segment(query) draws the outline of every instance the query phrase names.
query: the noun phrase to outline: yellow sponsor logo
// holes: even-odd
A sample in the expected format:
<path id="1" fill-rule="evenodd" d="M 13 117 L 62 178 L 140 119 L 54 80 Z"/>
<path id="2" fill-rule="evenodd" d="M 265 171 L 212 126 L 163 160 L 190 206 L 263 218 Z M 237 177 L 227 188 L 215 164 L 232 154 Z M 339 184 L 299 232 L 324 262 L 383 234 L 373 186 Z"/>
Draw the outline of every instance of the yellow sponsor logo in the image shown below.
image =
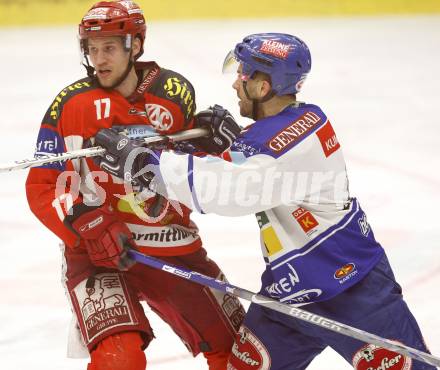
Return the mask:
<path id="1" fill-rule="evenodd" d="M 192 116 L 194 108 L 194 99 L 188 85 L 185 81 L 182 82 L 179 78 L 175 77 L 170 77 L 172 78 L 168 78 L 164 87 L 167 97 L 172 98 L 177 97 L 181 99 L 186 108 L 186 117 L 189 118 Z"/>
<path id="2" fill-rule="evenodd" d="M 310 228 L 315 226 L 317 224 L 309 218 L 312 216 L 307 216 L 301 220 L 302 225 L 303 223 L 304 228 Z"/>
<path id="3" fill-rule="evenodd" d="M 144 220 L 151 220 L 151 218 L 146 212 L 149 206 L 148 202 L 144 201 L 138 202 L 136 198 L 137 193 L 131 193 L 119 198 L 116 209 L 121 212 L 135 215 Z M 157 221 L 162 225 L 167 225 L 171 223 L 174 218 L 173 212 L 168 212 Z"/>
<path id="4" fill-rule="evenodd" d="M 62 90 L 54 100 L 53 104 L 51 106 L 50 115 L 53 120 L 54 120 L 58 119 L 59 115 L 59 106 L 60 104 L 63 100 L 66 95 L 70 92 L 78 90 L 84 87 L 89 87 L 92 85 L 88 82 L 79 82 L 69 86 Z"/>
<path id="5" fill-rule="evenodd" d="M 280 241 L 273 227 L 269 226 L 265 227 L 261 230 L 264 242 L 269 256 L 270 256 L 282 250 L 283 249 Z"/>
<path id="6" fill-rule="evenodd" d="M 117 209 L 121 212 L 128 213 L 136 215 L 139 213 L 143 213 L 144 202 L 138 203 L 135 200 L 135 194 L 131 193 L 127 195 L 124 195 L 126 196 L 120 198 L 117 204 Z"/>

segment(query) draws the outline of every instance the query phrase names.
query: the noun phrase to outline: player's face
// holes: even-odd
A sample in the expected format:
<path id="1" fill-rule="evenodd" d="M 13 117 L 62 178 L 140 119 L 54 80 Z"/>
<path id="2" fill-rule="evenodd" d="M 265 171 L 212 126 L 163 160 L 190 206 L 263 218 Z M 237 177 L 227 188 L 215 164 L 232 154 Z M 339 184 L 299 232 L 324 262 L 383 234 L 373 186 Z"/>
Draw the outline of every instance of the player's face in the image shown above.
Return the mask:
<path id="1" fill-rule="evenodd" d="M 112 37 L 102 37 L 90 38 L 88 41 L 88 51 L 91 62 L 96 71 L 96 74 L 100 84 L 104 87 L 111 87 L 122 75 L 125 71 L 129 62 L 129 57 L 130 53 L 124 50 L 121 37 L 114 36 Z"/>
<path id="2" fill-rule="evenodd" d="M 247 81 L 247 88 L 249 92 L 249 82 L 252 80 L 248 80 L 242 73 L 242 66 L 240 65 L 237 70 L 237 77 L 235 81 L 232 86 L 236 90 L 239 100 L 240 116 L 252 118 L 252 100 L 248 99 L 244 90 L 243 81 Z"/>

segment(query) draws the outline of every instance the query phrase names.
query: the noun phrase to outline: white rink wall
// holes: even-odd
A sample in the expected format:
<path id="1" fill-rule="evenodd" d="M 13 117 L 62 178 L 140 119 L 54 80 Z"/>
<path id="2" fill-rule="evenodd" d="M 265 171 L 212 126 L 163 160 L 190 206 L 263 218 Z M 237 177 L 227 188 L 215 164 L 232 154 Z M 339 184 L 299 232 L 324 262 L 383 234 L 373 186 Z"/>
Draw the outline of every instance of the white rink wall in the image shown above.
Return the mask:
<path id="1" fill-rule="evenodd" d="M 151 22 L 147 34 L 145 60 L 155 60 L 164 67 L 176 70 L 190 79 L 195 87 L 199 110 L 215 103 L 224 105 L 238 118 L 237 98 L 231 87 L 234 75 L 221 75 L 222 58 L 242 37 L 250 33 L 271 31 L 292 33 L 305 40 L 312 51 L 312 71 L 299 99 L 320 105 L 331 120 L 346 156 L 352 194 L 360 200 L 378 239 L 386 249 L 407 301 L 418 320 L 428 344 L 435 355 L 440 356 L 440 233 L 437 212 L 440 208 L 439 94 L 440 74 L 440 16 L 402 17 L 251 20 L 178 22 Z M 67 327 L 70 319 L 70 310 L 60 283 L 60 256 L 57 239 L 38 222 L 28 209 L 24 191 L 26 171 L 0 174 L 0 370 L 55 369 L 72 370 L 86 369 L 85 360 L 65 359 Z M 79 64 L 76 27 L 58 28 L 0 29 L 0 125 L 1 129 L 0 162 L 7 162 L 32 156 L 39 124 L 48 106 L 62 88 L 85 75 Z M 195 215 L 208 252 L 223 268 L 232 284 L 257 291 L 263 264 L 260 254 L 258 228 L 253 216 L 231 219 L 215 216 Z M 165 370 L 207 369 L 203 358 L 192 359 L 170 329 L 149 312 L 157 338 L 146 351 L 150 369 Z M 331 350 L 327 350 L 308 367 L 312 370 L 342 370 L 352 368 Z"/>

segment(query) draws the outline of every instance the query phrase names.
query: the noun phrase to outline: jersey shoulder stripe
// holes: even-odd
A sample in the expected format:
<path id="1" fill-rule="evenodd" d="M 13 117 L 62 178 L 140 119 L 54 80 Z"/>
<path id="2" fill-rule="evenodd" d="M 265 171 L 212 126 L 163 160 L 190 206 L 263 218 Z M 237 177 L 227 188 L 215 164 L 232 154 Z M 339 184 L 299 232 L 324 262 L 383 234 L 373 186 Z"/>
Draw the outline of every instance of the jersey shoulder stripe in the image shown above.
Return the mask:
<path id="1" fill-rule="evenodd" d="M 49 107 L 43 119 L 42 123 L 56 127 L 62 112 L 64 105 L 73 97 L 96 88 L 98 87 L 94 81 L 87 77 L 79 80 L 69 85 L 60 91 L 60 92 L 55 98 Z"/>

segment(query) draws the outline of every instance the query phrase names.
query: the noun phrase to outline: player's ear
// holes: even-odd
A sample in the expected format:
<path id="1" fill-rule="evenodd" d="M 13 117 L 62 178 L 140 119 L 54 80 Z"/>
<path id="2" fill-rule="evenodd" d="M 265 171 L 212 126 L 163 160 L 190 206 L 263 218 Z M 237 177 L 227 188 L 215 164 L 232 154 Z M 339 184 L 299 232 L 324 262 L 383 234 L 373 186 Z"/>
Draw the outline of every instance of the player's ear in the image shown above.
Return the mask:
<path id="1" fill-rule="evenodd" d="M 140 52 L 142 44 L 141 46 L 142 41 L 139 37 L 135 37 L 132 44 L 132 55 L 136 55 Z"/>
<path id="2" fill-rule="evenodd" d="M 256 93 L 258 98 L 262 98 L 266 96 L 271 90 L 271 85 L 269 81 L 263 79 L 259 79 L 261 80 L 256 81 L 256 85 L 255 87 Z"/>
<path id="3" fill-rule="evenodd" d="M 261 81 L 262 82 L 260 90 L 261 92 L 261 96 L 265 96 L 272 90 L 271 83 L 265 79 Z"/>
<path id="4" fill-rule="evenodd" d="M 258 97 L 265 97 L 272 89 L 270 81 L 270 77 L 260 72 L 259 72 L 255 75 L 254 79 L 256 83 L 256 92 Z"/>

